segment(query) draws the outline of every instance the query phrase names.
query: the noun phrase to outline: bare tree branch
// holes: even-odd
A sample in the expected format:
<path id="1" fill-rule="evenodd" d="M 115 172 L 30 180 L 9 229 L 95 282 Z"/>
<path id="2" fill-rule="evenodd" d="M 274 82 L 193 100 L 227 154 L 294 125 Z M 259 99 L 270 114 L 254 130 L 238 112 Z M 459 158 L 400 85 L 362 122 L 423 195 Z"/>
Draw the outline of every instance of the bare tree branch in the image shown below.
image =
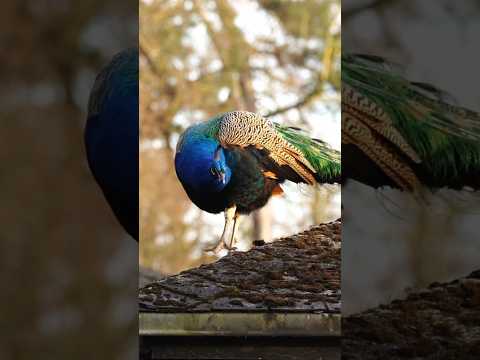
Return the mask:
<path id="1" fill-rule="evenodd" d="M 319 84 L 317 83 L 310 92 L 309 92 L 301 98 L 301 99 L 294 103 L 283 107 L 281 107 L 273 111 L 267 113 L 262 116 L 266 117 L 269 117 L 284 113 L 290 110 L 303 107 L 312 101 L 316 96 L 319 92 L 319 88 L 320 88 Z"/>
<path id="2" fill-rule="evenodd" d="M 144 57 L 146 61 L 148 66 L 153 74 L 157 77 L 161 78 L 161 74 L 157 67 L 156 67 L 155 63 L 146 49 L 142 42 L 139 42 L 139 48 L 140 54 Z"/>
<path id="3" fill-rule="evenodd" d="M 324 85 L 331 77 L 333 65 L 333 61 L 335 54 L 335 47 L 333 46 L 334 34 L 325 39 L 325 48 L 323 53 L 322 66 L 322 70 L 319 75 L 316 83 L 312 89 L 306 94 L 296 102 L 287 106 L 279 108 L 264 115 L 266 117 L 268 117 L 280 114 L 296 108 L 300 108 L 306 105 L 311 102 L 315 98 L 323 93 Z"/>

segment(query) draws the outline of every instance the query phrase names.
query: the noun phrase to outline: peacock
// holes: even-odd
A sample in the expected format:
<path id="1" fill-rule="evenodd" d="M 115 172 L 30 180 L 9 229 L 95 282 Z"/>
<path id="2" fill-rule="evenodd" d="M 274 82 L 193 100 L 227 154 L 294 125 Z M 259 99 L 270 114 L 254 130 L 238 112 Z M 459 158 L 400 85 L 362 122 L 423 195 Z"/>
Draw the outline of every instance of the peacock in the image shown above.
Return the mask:
<path id="1" fill-rule="evenodd" d="M 138 49 L 128 49 L 114 56 L 110 63 L 99 73 L 92 88 L 89 100 L 87 121 L 85 131 L 85 143 L 88 162 L 95 179 L 101 188 L 116 217 L 130 235 L 138 241 L 139 187 L 139 145 L 138 110 L 139 106 L 138 65 Z"/>
<path id="2" fill-rule="evenodd" d="M 375 188 L 387 186 L 410 192 L 417 198 L 423 198 L 426 193 L 442 188 L 480 190 L 480 115 L 467 109 L 457 106 L 445 92 L 429 84 L 409 81 L 391 63 L 377 56 L 353 54 L 342 56 L 342 152 L 343 164 L 342 181 L 352 179 Z"/>
<path id="3" fill-rule="evenodd" d="M 264 206 L 272 195 L 283 194 L 280 184 L 287 180 L 296 183 L 305 183 L 309 185 L 341 182 L 341 169 L 340 154 L 321 140 L 311 138 L 298 128 L 279 125 L 255 113 L 243 111 L 231 111 L 191 126 L 181 136 L 177 144 L 175 158 L 175 170 L 178 178 L 192 202 L 201 209 L 210 213 L 225 212 L 225 222 L 223 232 L 216 246 L 210 249 L 217 253 L 224 248 L 229 250 L 234 249 L 235 239 L 239 215 L 249 213 Z"/>

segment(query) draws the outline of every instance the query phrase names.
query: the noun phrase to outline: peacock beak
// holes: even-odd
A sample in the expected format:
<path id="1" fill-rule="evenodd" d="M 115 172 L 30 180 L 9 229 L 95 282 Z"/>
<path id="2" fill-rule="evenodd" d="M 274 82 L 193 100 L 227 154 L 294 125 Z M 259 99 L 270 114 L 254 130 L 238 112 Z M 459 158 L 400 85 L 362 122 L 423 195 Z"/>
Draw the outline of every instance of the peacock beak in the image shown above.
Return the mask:
<path id="1" fill-rule="evenodd" d="M 220 172 L 218 175 L 219 179 L 223 185 L 225 184 L 226 180 L 225 174 L 224 172 Z"/>

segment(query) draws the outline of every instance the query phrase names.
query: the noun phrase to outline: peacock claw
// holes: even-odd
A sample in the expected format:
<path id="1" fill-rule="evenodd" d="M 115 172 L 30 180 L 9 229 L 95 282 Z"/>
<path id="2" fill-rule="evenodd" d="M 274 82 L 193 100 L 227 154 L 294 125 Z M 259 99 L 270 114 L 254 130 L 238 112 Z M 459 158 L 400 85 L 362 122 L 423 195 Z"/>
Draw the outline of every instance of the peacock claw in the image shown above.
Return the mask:
<path id="1" fill-rule="evenodd" d="M 224 247 L 228 252 L 233 251 L 237 251 L 238 248 L 235 246 L 227 246 L 226 243 Z"/>
<path id="2" fill-rule="evenodd" d="M 225 247 L 223 241 L 220 241 L 213 246 L 204 248 L 204 251 L 207 252 L 212 252 L 216 254 L 217 256 Z"/>
<path id="3" fill-rule="evenodd" d="M 219 254 L 225 248 L 228 252 L 238 250 L 235 246 L 235 234 L 238 227 L 238 215 L 236 212 L 236 207 L 234 204 L 233 206 L 225 210 L 225 219 L 224 228 L 221 236 L 219 241 L 214 246 L 209 248 L 205 248 L 205 251 L 212 251 L 216 254 Z M 228 231 L 229 233 L 230 231 L 229 242 L 227 243 L 226 239 Z M 233 221 L 233 227 L 231 230 L 230 228 Z"/>

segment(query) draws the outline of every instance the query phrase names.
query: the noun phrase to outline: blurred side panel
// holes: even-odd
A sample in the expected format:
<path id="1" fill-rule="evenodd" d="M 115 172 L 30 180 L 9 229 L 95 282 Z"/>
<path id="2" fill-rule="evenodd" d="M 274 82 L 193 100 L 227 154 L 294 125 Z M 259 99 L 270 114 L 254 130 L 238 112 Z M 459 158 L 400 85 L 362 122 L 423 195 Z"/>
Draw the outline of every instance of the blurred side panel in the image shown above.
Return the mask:
<path id="1" fill-rule="evenodd" d="M 87 110 L 88 97 L 97 73 L 108 63 L 114 54 L 128 47 L 136 47 L 138 40 L 138 2 L 130 0 L 119 1 L 65 0 L 16 1 L 10 0 L 2 3 L 0 18 L 1 43 L 0 130 L 0 284 L 0 359 L 124 359 L 137 357 L 137 332 L 136 299 L 138 276 L 138 246 L 118 224 L 99 187 L 95 182 L 87 165 L 83 136 Z"/>
<path id="2" fill-rule="evenodd" d="M 402 326 L 415 318 L 419 309 L 405 305 L 400 323 L 385 315 L 382 330 L 375 326 L 368 329 L 365 311 L 422 291 L 435 282 L 445 282 L 464 277 L 480 268 L 480 243 L 477 231 L 480 213 L 480 98 L 477 91 L 480 80 L 478 42 L 480 26 L 480 7 L 477 1 L 346 1 L 342 1 L 342 169 L 344 176 L 342 191 L 343 214 L 342 247 L 342 310 L 344 316 L 355 316 L 355 321 L 346 321 L 343 331 L 348 344 L 344 358 L 395 358 L 401 354 L 413 354 L 427 358 L 444 358 L 446 349 L 439 336 L 437 340 L 398 331 Z M 443 323 L 449 316 L 441 304 L 429 303 L 432 309 L 439 308 L 438 321 Z M 369 345 L 354 337 L 360 334 L 373 340 Z M 425 351 L 420 354 L 414 344 L 422 342 Z M 454 358 L 471 358 L 465 353 Z M 424 323 L 425 328 L 439 325 Z M 452 339 L 461 335 L 451 333 Z"/>

